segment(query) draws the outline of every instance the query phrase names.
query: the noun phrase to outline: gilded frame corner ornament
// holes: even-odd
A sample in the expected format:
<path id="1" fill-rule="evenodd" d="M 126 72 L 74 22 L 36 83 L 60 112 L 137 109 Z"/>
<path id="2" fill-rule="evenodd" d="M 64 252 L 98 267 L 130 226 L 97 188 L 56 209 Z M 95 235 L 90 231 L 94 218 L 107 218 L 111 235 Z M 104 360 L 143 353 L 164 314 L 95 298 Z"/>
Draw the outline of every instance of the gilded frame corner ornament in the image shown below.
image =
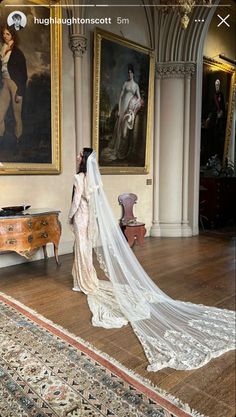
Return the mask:
<path id="1" fill-rule="evenodd" d="M 230 74 L 230 85 L 228 98 L 227 121 L 226 120 L 225 136 L 223 154 L 222 160 L 223 164 L 226 159 L 229 155 L 230 143 L 232 139 L 232 130 L 233 116 L 235 107 L 236 85 L 236 73 L 235 68 L 228 64 L 220 62 L 210 57 L 204 56 L 203 59 L 203 64 L 207 66 L 212 72 L 221 71 L 226 74 Z"/>
<path id="2" fill-rule="evenodd" d="M 96 28 L 94 34 L 94 55 L 93 90 L 93 125 L 92 136 L 93 148 L 96 150 L 101 173 L 104 174 L 148 174 L 150 169 L 150 154 L 152 129 L 153 111 L 154 89 L 155 60 L 153 51 L 134 42 L 128 40 L 109 32 Z M 111 165 L 105 163 L 101 164 L 100 151 L 101 142 L 100 135 L 100 115 L 101 79 L 101 65 L 102 43 L 103 40 L 111 41 L 113 45 L 118 45 L 123 46 L 132 51 L 143 54 L 148 57 L 149 68 L 148 71 L 148 81 L 147 94 L 148 98 L 147 102 L 146 119 L 146 128 L 144 142 L 145 140 L 145 148 L 142 166 L 128 165 L 128 163 L 125 165 L 115 163 Z M 121 90 L 122 84 L 117 89 Z"/>
<path id="3" fill-rule="evenodd" d="M 61 75 L 62 59 L 61 55 L 62 37 L 62 33 L 61 25 L 58 20 L 61 18 L 61 8 L 60 3 L 55 7 L 48 7 L 48 1 L 44 0 L 32 0 L 29 4 L 41 5 L 49 10 L 49 17 L 55 19 L 55 23 L 50 25 L 50 82 L 51 122 L 51 143 L 50 141 L 51 149 L 51 162 L 8 162 L 0 161 L 0 175 L 15 175 L 22 174 L 20 175 L 35 174 L 61 174 L 61 117 L 62 106 L 61 87 Z M 40 31 L 41 25 L 38 25 Z M 18 9 L 20 10 L 20 5 Z"/>

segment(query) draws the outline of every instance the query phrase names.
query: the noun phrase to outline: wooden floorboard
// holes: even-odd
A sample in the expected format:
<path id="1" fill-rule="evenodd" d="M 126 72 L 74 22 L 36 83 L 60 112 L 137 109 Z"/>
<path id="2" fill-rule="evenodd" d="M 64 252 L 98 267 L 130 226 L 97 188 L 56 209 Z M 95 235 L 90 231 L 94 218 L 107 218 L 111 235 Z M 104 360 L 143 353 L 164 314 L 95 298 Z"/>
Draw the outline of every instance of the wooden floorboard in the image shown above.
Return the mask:
<path id="1" fill-rule="evenodd" d="M 51 320 L 93 344 L 97 348 L 113 357 L 124 365 L 150 380 L 161 388 L 169 392 L 200 412 L 211 417 L 235 417 L 235 352 L 230 352 L 212 361 L 201 369 L 190 371 L 177 371 L 167 368 L 155 373 L 146 372 L 147 363 L 142 348 L 129 325 L 121 329 L 106 330 L 101 328 L 94 328 L 91 324 L 91 316 L 85 295 L 71 291 L 72 283 L 71 271 L 72 261 L 72 255 L 65 255 L 60 257 L 61 267 L 57 268 L 54 259 L 38 261 L 0 269 L 0 290 L 25 304 Z M 191 238 L 146 238 L 144 247 L 135 246 L 134 251 L 137 257 L 147 272 L 163 291 L 175 298 L 186 301 L 231 309 L 235 309 L 235 239 L 229 238 L 225 235 L 207 233 Z M 98 274 L 101 279 L 104 275 L 99 270 Z"/>

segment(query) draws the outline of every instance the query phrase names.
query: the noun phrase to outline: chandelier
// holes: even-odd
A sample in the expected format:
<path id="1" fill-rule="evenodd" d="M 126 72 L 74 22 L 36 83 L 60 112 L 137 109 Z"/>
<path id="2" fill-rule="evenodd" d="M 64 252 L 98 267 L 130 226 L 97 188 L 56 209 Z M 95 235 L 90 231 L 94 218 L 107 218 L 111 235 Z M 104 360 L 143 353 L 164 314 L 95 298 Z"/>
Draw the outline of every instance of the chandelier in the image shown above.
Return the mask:
<path id="1" fill-rule="evenodd" d="M 209 6 L 211 6 L 212 2 L 212 0 L 197 0 L 199 1 L 191 0 L 178 0 L 174 1 L 168 0 L 161 0 L 160 2 L 164 7 L 164 12 L 168 12 L 171 8 L 177 11 L 180 17 L 181 22 L 181 26 L 183 29 L 187 29 L 190 20 L 189 16 L 196 5 Z"/>

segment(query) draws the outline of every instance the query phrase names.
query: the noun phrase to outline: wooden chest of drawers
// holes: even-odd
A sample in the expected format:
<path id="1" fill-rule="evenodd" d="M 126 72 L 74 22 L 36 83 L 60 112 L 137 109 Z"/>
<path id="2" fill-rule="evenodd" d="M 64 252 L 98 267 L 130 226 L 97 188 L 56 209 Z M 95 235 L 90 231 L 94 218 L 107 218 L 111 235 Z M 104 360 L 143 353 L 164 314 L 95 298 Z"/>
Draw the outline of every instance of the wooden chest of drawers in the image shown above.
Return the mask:
<path id="1" fill-rule="evenodd" d="M 231 223 L 236 221 L 236 202 L 235 198 L 236 192 L 236 177 L 222 177 L 210 178 L 204 177 L 200 179 L 200 183 L 202 190 L 200 188 L 200 200 L 199 198 L 200 205 L 199 209 L 200 211 L 200 215 L 204 216 L 206 226 L 213 228 L 220 226 L 225 226 L 231 222 Z"/>
<path id="2" fill-rule="evenodd" d="M 61 226 L 58 217 L 60 211 L 56 211 L 48 209 L 40 209 L 38 210 L 31 210 L 12 216 L 0 217 L 0 251 L 13 251 L 27 258 L 31 258 L 34 253 L 41 247 L 43 247 L 44 257 L 47 258 L 46 243 L 54 243 L 54 252 L 57 264 L 58 264 L 58 249 L 61 232 Z"/>

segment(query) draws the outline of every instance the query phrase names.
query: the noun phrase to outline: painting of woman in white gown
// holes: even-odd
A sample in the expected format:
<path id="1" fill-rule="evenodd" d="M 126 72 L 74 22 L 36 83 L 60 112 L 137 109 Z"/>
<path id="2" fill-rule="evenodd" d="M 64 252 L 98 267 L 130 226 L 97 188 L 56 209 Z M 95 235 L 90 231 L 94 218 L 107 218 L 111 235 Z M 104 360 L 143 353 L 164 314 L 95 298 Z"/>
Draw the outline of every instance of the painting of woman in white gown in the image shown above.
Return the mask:
<path id="1" fill-rule="evenodd" d="M 100 73 L 100 79 L 97 79 L 98 87 L 94 89 L 95 93 L 94 103 L 99 102 L 99 110 L 95 116 L 94 123 L 98 122 L 97 130 L 95 127 L 94 145 L 98 152 L 100 167 L 105 174 L 104 168 L 113 173 L 135 172 L 139 173 L 147 172 L 147 163 L 149 147 L 150 123 L 150 118 L 151 88 L 152 78 L 150 75 L 152 68 L 150 50 L 143 48 L 112 35 L 110 39 L 106 32 L 102 32 L 102 36 L 99 37 L 100 42 L 100 48 L 94 48 L 100 53 L 99 58 L 95 60 L 95 74 Z M 100 68 L 97 67 L 99 61 Z"/>
<path id="2" fill-rule="evenodd" d="M 139 85 L 134 80 L 134 73 L 133 64 L 128 64 L 128 78 L 123 84 L 119 99 L 118 110 L 116 121 L 112 137 L 112 139 L 107 147 L 103 149 L 101 155 L 103 160 L 107 162 L 135 159 L 136 151 L 135 143 L 138 136 L 138 118 L 137 116 L 138 112 L 144 104 L 143 100 L 140 95 Z"/>

